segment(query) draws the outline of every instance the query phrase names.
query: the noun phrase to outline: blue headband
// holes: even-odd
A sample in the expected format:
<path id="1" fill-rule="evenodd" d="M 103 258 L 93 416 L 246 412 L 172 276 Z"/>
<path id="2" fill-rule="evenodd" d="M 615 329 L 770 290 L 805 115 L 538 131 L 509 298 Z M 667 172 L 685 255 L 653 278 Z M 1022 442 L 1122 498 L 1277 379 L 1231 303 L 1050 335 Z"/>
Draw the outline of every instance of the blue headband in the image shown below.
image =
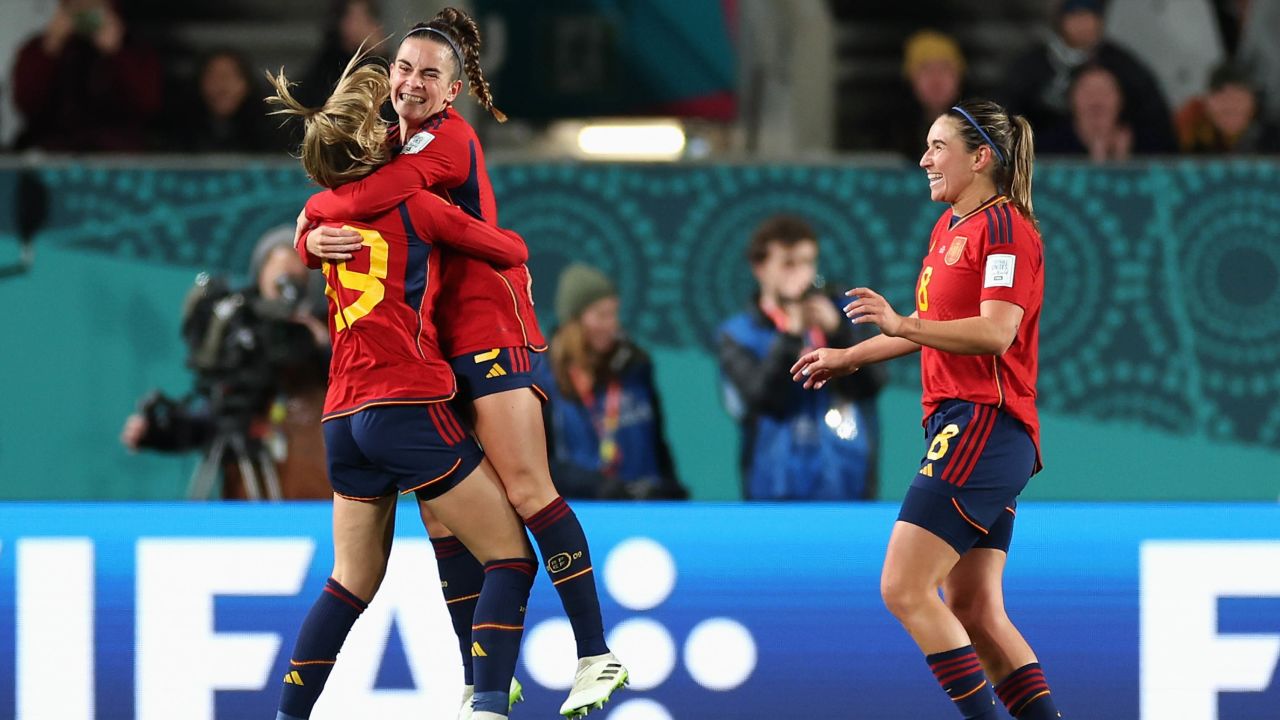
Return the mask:
<path id="1" fill-rule="evenodd" d="M 408 31 L 402 41 L 415 34 L 423 32 L 429 32 L 439 36 L 448 44 L 456 58 L 459 65 L 460 70 L 465 68 L 462 52 L 454 40 L 446 33 L 433 27 L 425 26 Z"/>
<path id="2" fill-rule="evenodd" d="M 1001 165 L 1006 165 L 1005 158 L 998 147 L 991 138 L 974 119 L 967 111 L 958 106 L 953 106 L 951 109 L 961 114 L 980 134 L 991 147 L 1000 161 Z"/>

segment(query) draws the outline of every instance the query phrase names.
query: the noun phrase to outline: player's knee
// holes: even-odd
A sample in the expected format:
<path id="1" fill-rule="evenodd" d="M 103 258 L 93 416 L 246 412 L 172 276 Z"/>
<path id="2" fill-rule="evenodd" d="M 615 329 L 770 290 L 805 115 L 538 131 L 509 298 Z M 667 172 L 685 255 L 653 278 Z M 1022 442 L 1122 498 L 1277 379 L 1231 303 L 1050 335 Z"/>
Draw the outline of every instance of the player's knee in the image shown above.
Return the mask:
<path id="1" fill-rule="evenodd" d="M 897 618 L 902 619 L 911 615 L 927 601 L 927 594 L 914 583 L 907 582 L 904 578 L 887 574 L 881 577 L 881 597 L 886 608 Z"/>
<path id="2" fill-rule="evenodd" d="M 947 598 L 947 605 L 972 638 L 991 636 L 998 625 L 1006 619 L 1001 605 L 985 594 L 974 594 L 972 595 L 959 595 Z"/>
<path id="3" fill-rule="evenodd" d="M 371 601 L 378 590 L 386 572 L 386 563 L 376 563 L 371 560 L 368 564 L 360 567 L 348 567 L 341 564 L 336 564 L 331 575 L 341 586 L 367 603 Z"/>
<path id="4" fill-rule="evenodd" d="M 528 464 L 507 470 L 501 476 L 508 501 L 522 518 L 529 518 L 550 503 L 558 495 L 546 473 L 532 464 Z"/>

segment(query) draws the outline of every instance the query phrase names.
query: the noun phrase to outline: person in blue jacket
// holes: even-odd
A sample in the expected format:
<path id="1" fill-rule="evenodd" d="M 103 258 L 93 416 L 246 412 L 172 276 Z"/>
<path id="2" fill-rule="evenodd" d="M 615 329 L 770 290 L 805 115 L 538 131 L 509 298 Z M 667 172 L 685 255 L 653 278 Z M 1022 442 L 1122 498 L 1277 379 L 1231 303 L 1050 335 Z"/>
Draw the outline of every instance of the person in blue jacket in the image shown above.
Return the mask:
<path id="1" fill-rule="evenodd" d="M 670 449 L 665 439 L 662 408 L 654 382 L 653 366 L 647 354 L 623 335 L 619 319 L 619 297 L 611 281 L 598 270 L 581 264 L 572 264 L 561 274 L 556 295 L 556 312 L 559 325 L 550 343 L 550 363 L 542 363 L 538 386 L 548 396 L 544 409 L 553 478 L 565 497 L 621 499 L 683 499 L 689 495 L 677 479 Z"/>
<path id="2" fill-rule="evenodd" d="M 740 462 L 743 498 L 757 500 L 846 500 L 875 499 L 877 491 L 877 452 L 879 436 L 875 400 L 885 380 L 884 371 L 876 365 L 835 381 L 817 392 L 800 392 L 790 378 L 790 367 L 806 349 L 825 346 L 846 347 L 866 338 L 870 331 L 850 323 L 841 315 L 842 299 L 825 293 L 817 268 L 819 246 L 814 231 L 803 219 L 782 214 L 765 220 L 751 239 L 746 253 L 759 288 L 751 305 L 719 326 L 718 351 L 726 408 L 742 428 Z"/>

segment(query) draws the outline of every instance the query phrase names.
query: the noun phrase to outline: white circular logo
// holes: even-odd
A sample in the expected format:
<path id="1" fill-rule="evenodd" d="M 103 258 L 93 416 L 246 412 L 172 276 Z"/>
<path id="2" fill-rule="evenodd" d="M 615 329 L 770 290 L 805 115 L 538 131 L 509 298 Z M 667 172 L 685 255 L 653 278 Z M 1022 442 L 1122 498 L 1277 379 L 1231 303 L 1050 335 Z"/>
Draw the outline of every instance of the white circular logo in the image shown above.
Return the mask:
<path id="1" fill-rule="evenodd" d="M 674 560 L 667 549 L 652 539 L 639 537 L 626 540 L 615 547 L 608 555 L 605 566 L 604 579 L 607 591 L 619 604 L 631 610 L 640 611 L 652 609 L 666 600 L 674 590 L 677 572 Z"/>

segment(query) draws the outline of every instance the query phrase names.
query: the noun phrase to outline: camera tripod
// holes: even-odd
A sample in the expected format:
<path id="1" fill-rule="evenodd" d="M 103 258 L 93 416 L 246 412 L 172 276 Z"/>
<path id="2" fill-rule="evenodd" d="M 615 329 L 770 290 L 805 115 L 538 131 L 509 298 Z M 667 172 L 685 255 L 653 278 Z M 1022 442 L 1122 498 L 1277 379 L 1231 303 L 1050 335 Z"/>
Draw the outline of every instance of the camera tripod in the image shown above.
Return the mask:
<path id="1" fill-rule="evenodd" d="M 246 428 L 236 423 L 228 423 L 220 425 L 204 457 L 193 473 L 189 484 L 187 498 L 204 500 L 209 498 L 224 460 L 230 451 L 239 469 L 247 500 L 263 500 L 264 488 L 267 500 L 282 500 L 281 487 L 274 460 L 266 446 L 260 439 L 252 438 Z"/>

